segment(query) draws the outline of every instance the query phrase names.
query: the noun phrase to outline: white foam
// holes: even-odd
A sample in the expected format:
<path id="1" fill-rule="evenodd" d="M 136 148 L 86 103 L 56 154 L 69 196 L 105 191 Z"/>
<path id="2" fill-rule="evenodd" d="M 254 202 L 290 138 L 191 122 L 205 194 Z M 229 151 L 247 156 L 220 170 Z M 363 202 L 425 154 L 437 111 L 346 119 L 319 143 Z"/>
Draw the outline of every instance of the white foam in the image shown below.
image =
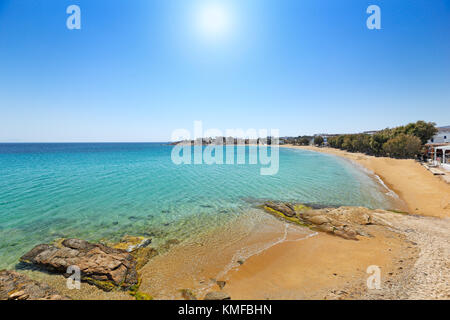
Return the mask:
<path id="1" fill-rule="evenodd" d="M 388 191 L 385 194 L 394 198 L 399 199 L 399 197 L 394 191 L 390 189 L 378 175 L 374 174 L 374 175 L 382 186 Z"/>
<path id="2" fill-rule="evenodd" d="M 217 278 L 222 278 L 230 271 L 235 268 L 239 267 L 237 261 L 242 260 L 246 260 L 253 256 L 258 255 L 271 248 L 275 246 L 284 242 L 295 242 L 305 240 L 311 237 L 318 235 L 318 231 L 304 236 L 298 239 L 292 240 L 287 240 L 288 234 L 288 229 L 295 227 L 288 223 L 284 223 L 284 231 L 282 237 L 277 240 L 273 242 L 268 244 L 262 248 L 256 251 L 251 252 L 246 254 L 241 250 L 237 251 L 233 256 L 230 262 L 217 276 Z"/>

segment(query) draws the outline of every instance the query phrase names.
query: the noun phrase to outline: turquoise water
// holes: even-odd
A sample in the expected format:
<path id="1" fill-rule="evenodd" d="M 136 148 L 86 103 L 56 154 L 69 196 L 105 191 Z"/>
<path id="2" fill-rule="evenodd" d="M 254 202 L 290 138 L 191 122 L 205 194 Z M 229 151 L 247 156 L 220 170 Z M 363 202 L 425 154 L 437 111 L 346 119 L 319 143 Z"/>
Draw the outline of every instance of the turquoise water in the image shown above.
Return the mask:
<path id="1" fill-rule="evenodd" d="M 327 205 L 359 205 L 374 208 L 389 208 L 390 202 L 383 189 L 364 172 L 345 160 L 332 156 L 300 150 L 280 148 L 279 173 L 273 176 L 261 176 L 259 165 L 174 165 L 171 160 L 172 147 L 161 144 L 0 144 L 0 268 L 12 267 L 20 256 L 35 245 L 63 237 L 76 237 L 96 241 L 103 239 L 116 240 L 125 234 L 151 236 L 156 242 L 172 238 L 185 239 L 207 228 L 218 226 L 225 221 L 254 207 L 265 199 L 293 201 Z"/>

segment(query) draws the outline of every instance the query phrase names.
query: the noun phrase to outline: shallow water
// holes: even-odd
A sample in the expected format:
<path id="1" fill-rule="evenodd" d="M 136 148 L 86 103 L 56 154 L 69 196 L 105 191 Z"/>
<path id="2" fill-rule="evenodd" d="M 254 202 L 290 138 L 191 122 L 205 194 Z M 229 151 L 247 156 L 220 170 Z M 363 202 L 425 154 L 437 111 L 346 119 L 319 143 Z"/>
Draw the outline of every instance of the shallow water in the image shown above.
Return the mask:
<path id="1" fill-rule="evenodd" d="M 9 268 L 14 266 L 20 256 L 35 245 L 62 237 L 77 237 L 92 241 L 105 240 L 117 240 L 124 234 L 151 236 L 157 245 L 168 239 L 188 240 L 202 231 L 216 228 L 253 209 L 265 199 L 291 201 L 328 205 L 358 205 L 374 208 L 390 208 L 392 203 L 384 188 L 362 170 L 345 160 L 332 156 L 306 151 L 280 148 L 280 166 L 278 174 L 271 176 L 261 176 L 259 165 L 174 165 L 171 160 L 171 152 L 173 147 L 161 144 L 0 144 L 0 268 Z"/>

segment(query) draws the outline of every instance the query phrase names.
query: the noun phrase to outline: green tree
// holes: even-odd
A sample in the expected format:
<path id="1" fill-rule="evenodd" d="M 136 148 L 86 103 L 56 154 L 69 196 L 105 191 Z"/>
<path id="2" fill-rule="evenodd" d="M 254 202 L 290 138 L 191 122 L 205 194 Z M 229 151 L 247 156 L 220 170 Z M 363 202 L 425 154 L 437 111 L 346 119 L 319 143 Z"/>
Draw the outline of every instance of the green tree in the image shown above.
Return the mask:
<path id="1" fill-rule="evenodd" d="M 421 140 L 417 136 L 407 135 L 402 133 L 391 139 L 384 144 L 383 147 L 384 152 L 391 157 L 404 158 L 412 158 L 419 154 L 422 146 Z"/>
<path id="2" fill-rule="evenodd" d="M 305 146 L 309 145 L 310 143 L 310 139 L 306 137 L 302 137 L 301 139 L 300 137 L 299 143 L 300 145 Z"/>
<path id="3" fill-rule="evenodd" d="M 317 145 L 321 146 L 324 142 L 324 140 L 322 136 L 316 136 L 314 139 L 314 144 Z"/>
<path id="4" fill-rule="evenodd" d="M 352 152 L 354 151 L 353 146 L 353 135 L 345 135 L 343 139 L 342 145 L 342 149 Z"/>
<path id="5" fill-rule="evenodd" d="M 436 127 L 436 123 L 432 122 L 418 121 L 415 123 L 411 123 L 405 126 L 405 133 L 411 135 L 413 135 L 417 137 L 421 140 L 422 144 L 426 144 L 438 131 Z"/>
<path id="6" fill-rule="evenodd" d="M 371 154 L 378 156 L 380 156 L 384 154 L 383 146 L 390 138 L 390 133 L 389 129 L 387 129 L 376 133 L 372 135 L 369 143 L 370 149 Z"/>

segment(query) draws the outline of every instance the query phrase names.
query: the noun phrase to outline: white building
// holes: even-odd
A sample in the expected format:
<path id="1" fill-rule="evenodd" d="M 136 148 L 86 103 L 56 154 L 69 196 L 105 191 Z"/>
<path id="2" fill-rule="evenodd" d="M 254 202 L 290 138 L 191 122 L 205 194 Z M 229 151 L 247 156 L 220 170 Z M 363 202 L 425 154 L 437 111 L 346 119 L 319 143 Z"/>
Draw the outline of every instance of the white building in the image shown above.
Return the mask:
<path id="1" fill-rule="evenodd" d="M 431 139 L 428 142 L 428 144 L 439 144 L 450 143 L 450 126 L 445 127 L 439 128 L 439 132 Z"/>
<path id="2" fill-rule="evenodd" d="M 434 152 L 434 164 L 436 165 L 440 165 L 440 166 L 448 171 L 450 171 L 450 145 L 448 146 L 435 147 Z M 438 151 L 440 151 L 440 155 L 438 157 Z"/>

